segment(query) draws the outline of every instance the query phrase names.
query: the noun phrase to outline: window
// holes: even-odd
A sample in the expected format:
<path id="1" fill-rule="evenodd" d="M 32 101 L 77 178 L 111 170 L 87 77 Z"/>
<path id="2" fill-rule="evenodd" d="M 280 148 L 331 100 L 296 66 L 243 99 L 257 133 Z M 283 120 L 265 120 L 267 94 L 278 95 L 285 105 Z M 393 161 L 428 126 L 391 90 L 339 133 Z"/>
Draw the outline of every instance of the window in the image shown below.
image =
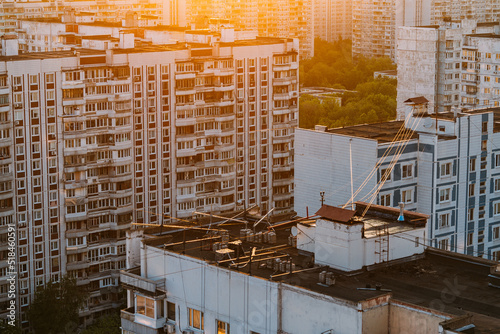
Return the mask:
<path id="1" fill-rule="evenodd" d="M 467 235 L 467 246 L 469 246 L 473 245 L 473 240 L 474 234 L 473 232 L 469 232 Z"/>
<path id="2" fill-rule="evenodd" d="M 166 318 L 170 320 L 175 321 L 176 319 L 176 311 L 175 307 L 176 307 L 175 303 L 169 302 L 167 300 Z"/>
<path id="3" fill-rule="evenodd" d="M 469 184 L 469 196 L 474 196 L 475 194 L 475 184 Z"/>
<path id="4" fill-rule="evenodd" d="M 390 199 L 391 195 L 389 194 L 385 194 L 380 196 L 380 205 L 385 206 L 391 206 L 391 202 Z"/>
<path id="5" fill-rule="evenodd" d="M 383 181 L 385 177 L 385 181 L 390 181 L 391 179 L 391 169 L 389 168 L 385 168 L 387 169 L 381 169 L 381 178 Z"/>
<path id="6" fill-rule="evenodd" d="M 498 178 L 494 180 L 494 191 L 496 192 L 500 191 L 500 178 Z"/>
<path id="7" fill-rule="evenodd" d="M 487 151 L 487 140 L 482 140 L 481 143 L 481 150 L 483 151 Z"/>
<path id="8" fill-rule="evenodd" d="M 189 320 L 189 326 L 194 328 L 203 330 L 204 328 L 204 323 L 203 325 L 204 320 L 203 316 L 203 312 L 194 309 L 188 308 Z"/>
<path id="9" fill-rule="evenodd" d="M 410 178 L 412 177 L 413 165 L 403 165 L 402 168 L 402 178 Z"/>
<path id="10" fill-rule="evenodd" d="M 438 241 L 438 248 L 444 250 L 449 250 L 449 239 L 442 239 Z"/>
<path id="11" fill-rule="evenodd" d="M 136 312 L 137 314 L 141 314 L 151 318 L 154 318 L 154 300 L 149 298 L 137 295 L 136 298 Z"/>
<path id="12" fill-rule="evenodd" d="M 493 240 L 497 240 L 500 239 L 500 226 L 497 226 L 492 228 L 492 238 Z"/>
<path id="13" fill-rule="evenodd" d="M 500 261 L 500 250 L 498 251 L 493 251 L 492 254 L 491 259 L 494 261 Z"/>
<path id="14" fill-rule="evenodd" d="M 411 203 L 412 201 L 412 190 L 403 190 L 402 193 L 402 202 L 405 203 Z"/>
<path id="15" fill-rule="evenodd" d="M 469 171 L 471 172 L 475 171 L 476 167 L 476 158 L 471 158 L 469 162 Z M 500 165 L 500 155 L 498 155 L 497 161 Z"/>
<path id="16" fill-rule="evenodd" d="M 230 332 L 230 327 L 228 323 L 218 320 L 217 321 L 217 334 L 229 334 Z"/>
<path id="17" fill-rule="evenodd" d="M 439 202 L 446 202 L 450 201 L 450 192 L 451 192 L 450 188 L 445 188 L 447 189 L 441 189 L 439 193 L 440 194 L 439 198 Z"/>
<path id="18" fill-rule="evenodd" d="M 469 208 L 468 211 L 468 221 L 473 221 L 474 219 L 474 208 Z"/>
<path id="19" fill-rule="evenodd" d="M 440 165 L 440 174 L 443 178 L 445 176 L 449 176 L 451 175 L 452 165 L 450 161 L 449 163 L 445 163 Z"/>
<path id="20" fill-rule="evenodd" d="M 500 202 L 497 202 L 493 204 L 493 211 L 494 215 L 500 215 Z"/>
<path id="21" fill-rule="evenodd" d="M 449 227 L 450 225 L 450 214 L 448 213 L 444 214 L 439 215 L 439 227 L 442 228 Z"/>

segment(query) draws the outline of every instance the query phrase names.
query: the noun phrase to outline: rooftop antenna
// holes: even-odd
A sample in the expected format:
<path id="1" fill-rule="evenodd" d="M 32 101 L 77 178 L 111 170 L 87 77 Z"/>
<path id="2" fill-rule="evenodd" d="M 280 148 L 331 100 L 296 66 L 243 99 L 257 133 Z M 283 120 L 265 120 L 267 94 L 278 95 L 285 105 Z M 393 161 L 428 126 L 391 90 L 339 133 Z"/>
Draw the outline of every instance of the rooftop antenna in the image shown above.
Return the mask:
<path id="1" fill-rule="evenodd" d="M 324 204 L 324 200 L 325 192 L 323 191 L 320 192 L 321 200 L 321 206 L 325 205 Z"/>

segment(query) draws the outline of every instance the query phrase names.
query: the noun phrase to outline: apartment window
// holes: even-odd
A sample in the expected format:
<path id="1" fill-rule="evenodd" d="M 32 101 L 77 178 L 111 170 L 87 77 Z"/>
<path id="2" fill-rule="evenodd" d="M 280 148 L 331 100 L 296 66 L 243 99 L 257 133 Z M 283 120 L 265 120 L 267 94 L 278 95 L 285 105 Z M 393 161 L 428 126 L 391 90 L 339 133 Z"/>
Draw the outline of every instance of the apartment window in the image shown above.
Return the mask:
<path id="1" fill-rule="evenodd" d="M 494 180 L 494 191 L 496 192 L 500 191 L 500 178 L 498 178 Z"/>
<path id="2" fill-rule="evenodd" d="M 484 181 L 480 181 L 480 194 L 485 194 L 486 190 L 486 182 Z"/>
<path id="3" fill-rule="evenodd" d="M 402 202 L 405 203 L 411 203 L 412 201 L 412 190 L 403 190 L 402 193 Z"/>
<path id="4" fill-rule="evenodd" d="M 493 213 L 496 217 L 496 215 L 500 215 L 500 202 L 497 202 L 493 204 Z"/>
<path id="5" fill-rule="evenodd" d="M 176 304 L 168 301 L 167 300 L 166 317 L 168 319 L 174 321 L 176 320 Z"/>
<path id="6" fill-rule="evenodd" d="M 217 334 L 229 334 L 230 332 L 230 326 L 228 323 L 218 320 L 217 321 Z"/>
<path id="7" fill-rule="evenodd" d="M 381 178 L 383 181 L 385 177 L 385 181 L 390 181 L 391 179 L 391 169 L 389 168 L 385 168 L 387 169 L 381 169 Z"/>
<path id="8" fill-rule="evenodd" d="M 449 188 L 445 188 L 447 189 L 441 189 L 439 193 L 439 201 L 442 202 L 446 202 L 450 201 L 450 197 L 451 189 Z"/>
<path id="9" fill-rule="evenodd" d="M 450 225 L 450 214 L 448 213 L 444 214 L 439 215 L 439 227 L 442 228 L 449 227 Z"/>
<path id="10" fill-rule="evenodd" d="M 190 327 L 203 330 L 204 328 L 204 319 L 203 312 L 190 308 L 188 308 L 189 319 L 189 325 Z"/>
<path id="11" fill-rule="evenodd" d="M 409 164 L 410 165 L 403 165 L 402 168 L 402 178 L 411 178 L 412 176 L 413 169 L 413 165 Z"/>
<path id="12" fill-rule="evenodd" d="M 473 232 L 469 232 L 467 235 L 467 246 L 469 246 L 473 245 L 474 232 L 473 234 Z"/>
<path id="13" fill-rule="evenodd" d="M 487 140 L 482 140 L 481 143 L 481 150 L 483 151 L 487 151 Z"/>
<path id="14" fill-rule="evenodd" d="M 449 240 L 447 237 L 446 239 L 442 239 L 438 241 L 438 248 L 444 250 L 449 250 Z"/>
<path id="15" fill-rule="evenodd" d="M 496 154 L 495 157 L 495 167 L 500 167 L 500 154 Z"/>
<path id="16" fill-rule="evenodd" d="M 497 240 L 500 239 L 500 226 L 497 226 L 492 228 L 492 238 L 493 240 Z"/>
<path id="17" fill-rule="evenodd" d="M 476 170 L 476 158 L 471 158 L 469 162 L 469 171 L 472 172 Z M 500 158 L 500 154 L 498 155 L 497 156 L 497 161 L 499 164 L 496 166 L 499 166 L 500 164 Z"/>
<path id="18" fill-rule="evenodd" d="M 469 184 L 469 196 L 474 196 L 475 194 L 475 184 Z"/>
<path id="19" fill-rule="evenodd" d="M 450 176 L 451 174 L 452 169 L 452 165 L 450 161 L 449 163 L 445 163 L 440 165 L 440 173 L 441 177 Z"/>
<path id="20" fill-rule="evenodd" d="M 468 211 L 468 221 L 473 221 L 474 219 L 474 210 L 475 212 L 474 208 L 469 208 Z"/>
<path id="21" fill-rule="evenodd" d="M 492 259 L 494 261 L 500 261 L 500 250 L 498 251 L 496 251 L 492 252 L 491 260 Z"/>
<path id="22" fill-rule="evenodd" d="M 141 314 L 151 318 L 154 318 L 154 300 L 149 298 L 137 295 L 136 298 L 136 312 L 137 314 Z"/>
<path id="23" fill-rule="evenodd" d="M 385 206 L 391 206 L 391 195 L 389 194 L 384 194 L 380 196 L 380 205 Z"/>

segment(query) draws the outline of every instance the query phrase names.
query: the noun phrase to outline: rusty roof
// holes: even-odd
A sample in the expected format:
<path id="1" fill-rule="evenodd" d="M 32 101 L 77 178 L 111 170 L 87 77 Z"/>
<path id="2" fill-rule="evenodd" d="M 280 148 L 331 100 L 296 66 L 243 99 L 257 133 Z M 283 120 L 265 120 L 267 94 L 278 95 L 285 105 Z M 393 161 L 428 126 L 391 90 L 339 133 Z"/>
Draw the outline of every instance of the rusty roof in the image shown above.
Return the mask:
<path id="1" fill-rule="evenodd" d="M 320 216 L 327 219 L 344 223 L 348 223 L 352 218 L 355 215 L 356 211 L 345 209 L 335 207 L 327 205 L 323 205 L 316 213 L 316 215 Z"/>
<path id="2" fill-rule="evenodd" d="M 416 97 L 407 99 L 404 103 L 407 103 L 422 104 L 430 102 L 423 96 L 419 96 L 421 97 Z"/>

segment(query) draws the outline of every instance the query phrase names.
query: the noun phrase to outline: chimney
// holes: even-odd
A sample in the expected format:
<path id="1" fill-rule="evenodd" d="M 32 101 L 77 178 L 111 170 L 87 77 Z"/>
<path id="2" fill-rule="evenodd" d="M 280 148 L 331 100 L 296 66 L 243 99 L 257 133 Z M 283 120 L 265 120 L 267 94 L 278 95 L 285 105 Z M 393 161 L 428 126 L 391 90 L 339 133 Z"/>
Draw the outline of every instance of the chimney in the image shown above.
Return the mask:
<path id="1" fill-rule="evenodd" d="M 404 215 L 404 206 L 405 206 L 403 202 L 400 202 L 399 205 L 400 209 L 400 213 L 398 219 L 396 219 L 400 222 L 404 221 L 405 220 Z"/>

